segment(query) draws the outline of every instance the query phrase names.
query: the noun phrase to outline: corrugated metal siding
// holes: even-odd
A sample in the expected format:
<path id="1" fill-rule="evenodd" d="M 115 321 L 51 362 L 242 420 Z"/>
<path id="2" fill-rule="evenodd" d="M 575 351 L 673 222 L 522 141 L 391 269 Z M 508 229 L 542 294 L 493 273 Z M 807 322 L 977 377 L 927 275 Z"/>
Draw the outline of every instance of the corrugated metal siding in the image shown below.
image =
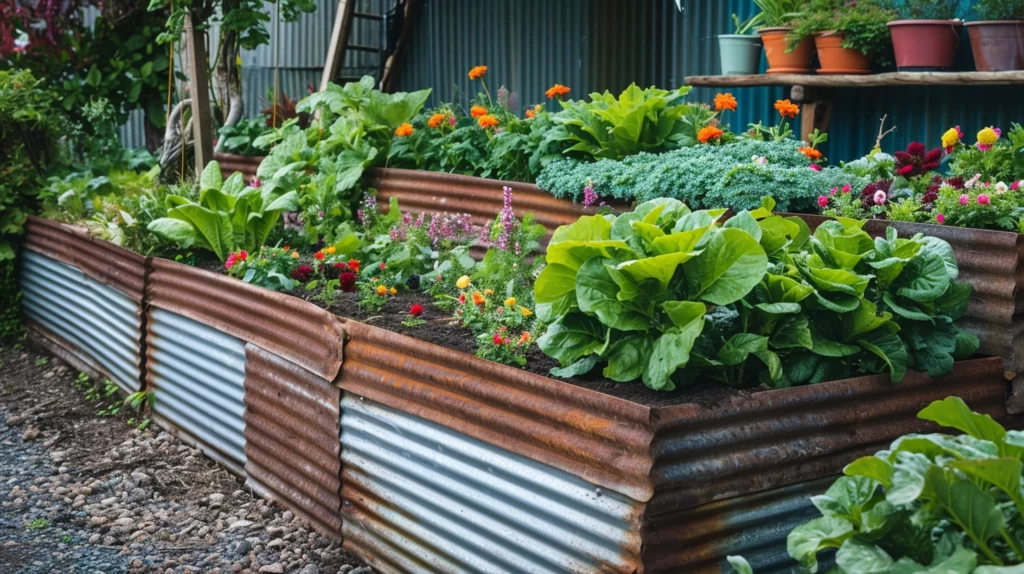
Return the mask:
<path id="1" fill-rule="evenodd" d="M 22 305 L 26 315 L 69 344 L 64 350 L 86 365 L 108 377 L 126 392 L 139 391 L 140 384 L 141 305 L 124 294 L 87 276 L 79 269 L 25 249 L 22 253 L 20 285 L 23 293 Z"/>
<path id="2" fill-rule="evenodd" d="M 641 503 L 596 486 L 567 473 L 411 415 L 346 392 L 342 400 L 343 531 L 346 548 L 360 555 L 381 572 L 634 572 L 638 565 L 640 546 L 638 519 Z"/>
<path id="3" fill-rule="evenodd" d="M 334 538 L 339 538 L 341 529 L 339 412 L 340 390 L 329 382 L 294 364 L 252 344 L 246 344 L 245 400 L 245 452 L 247 459 L 245 468 L 250 485 L 264 496 L 280 503 L 304 517 L 323 533 Z"/>
<path id="4" fill-rule="evenodd" d="M 154 396 L 154 414 L 195 441 L 201 450 L 239 475 L 246 462 L 243 414 L 244 410 L 245 345 L 243 341 L 183 316 L 157 308 L 150 308 L 147 343 L 147 383 Z"/>

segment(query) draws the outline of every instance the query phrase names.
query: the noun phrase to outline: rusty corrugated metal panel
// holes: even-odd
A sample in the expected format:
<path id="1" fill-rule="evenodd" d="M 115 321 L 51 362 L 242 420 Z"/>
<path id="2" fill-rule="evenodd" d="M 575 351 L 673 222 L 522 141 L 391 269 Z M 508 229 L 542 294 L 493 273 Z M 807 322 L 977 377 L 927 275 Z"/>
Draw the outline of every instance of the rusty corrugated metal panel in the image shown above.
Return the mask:
<path id="1" fill-rule="evenodd" d="M 218 153 L 214 153 L 214 160 L 218 162 L 220 166 L 223 179 L 231 176 L 234 172 L 241 172 L 244 178 L 247 182 L 256 176 L 257 170 L 260 164 L 264 158 L 260 156 L 245 156 L 233 154 Z"/>
<path id="2" fill-rule="evenodd" d="M 579 204 L 556 198 L 532 184 L 521 183 L 427 171 L 385 168 L 371 170 L 366 180 L 367 185 L 376 189 L 378 194 L 378 204 L 383 212 L 388 212 L 388 201 L 395 197 L 404 211 L 433 213 L 441 212 L 470 214 L 475 225 L 491 224 L 504 205 L 503 186 L 510 186 L 513 190 L 513 209 L 519 217 L 532 212 L 536 221 L 552 232 L 559 226 L 574 223 L 581 215 L 591 215 L 600 212 L 596 207 L 586 208 Z M 627 208 L 624 204 L 616 203 L 611 208 L 622 210 Z"/>
<path id="3" fill-rule="evenodd" d="M 291 362 L 281 358 L 250 343 L 245 346 L 245 467 L 249 485 L 266 498 L 274 500 L 305 518 L 321 533 L 339 540 L 341 530 L 339 406 L 340 390 L 330 382 Z"/>
<path id="4" fill-rule="evenodd" d="M 821 515 L 811 502 L 809 497 L 823 493 L 832 483 L 835 477 L 829 477 L 771 490 L 743 495 L 656 517 L 644 524 L 644 573 L 733 574 L 725 559 L 729 555 L 744 555 L 758 574 L 791 573 L 799 566 L 787 553 L 786 539 L 791 529 Z"/>
<path id="5" fill-rule="evenodd" d="M 243 468 L 246 462 L 243 414 L 244 410 L 245 342 L 187 317 L 166 310 L 150 307 L 147 326 L 146 373 L 147 387 L 154 395 L 153 411 L 157 421 L 170 428 L 236 474 L 244 476 Z"/>
<path id="6" fill-rule="evenodd" d="M 333 380 L 340 369 L 342 349 L 342 330 L 340 320 L 332 314 L 298 298 L 254 286 L 233 278 L 163 259 L 154 258 L 147 288 L 147 302 L 152 306 L 179 314 L 261 347 L 306 368 L 324 379 Z"/>
<path id="7" fill-rule="evenodd" d="M 957 362 L 952 375 L 938 379 L 911 371 L 900 385 L 892 385 L 887 375 L 876 375 L 814 385 L 768 391 L 726 399 L 709 410 L 695 403 L 655 409 L 654 418 L 656 436 L 652 446 L 656 462 L 652 475 L 656 491 L 647 514 L 656 515 L 746 493 L 760 491 L 831 475 L 857 457 L 877 452 L 901 435 L 938 428 L 917 418 L 917 413 L 933 401 L 957 395 L 977 412 L 989 414 L 1008 427 L 1021 427 L 1024 417 L 1011 417 L 1006 413 L 1005 399 L 1008 386 L 1000 357 Z"/>
<path id="8" fill-rule="evenodd" d="M 93 374 L 102 374 L 128 393 L 139 391 L 141 384 L 142 330 L 143 326 L 142 305 L 128 295 L 85 274 L 83 270 L 29 250 L 22 251 L 20 286 L 23 294 L 21 303 L 33 337 L 67 360 Z M 65 253 L 76 252 L 78 244 L 92 246 L 96 243 L 73 240 L 73 236 L 48 238 L 44 233 L 47 249 Z M 38 247 L 40 243 L 40 230 L 51 229 L 35 224 L 29 233 L 29 241 Z M 87 262 L 93 270 L 113 267 L 115 263 Z M 86 255 L 77 253 L 72 257 L 79 261 L 86 260 Z M 66 244 L 54 243 L 64 240 Z"/>
<path id="9" fill-rule="evenodd" d="M 647 476 L 653 462 L 647 450 L 651 439 L 648 407 L 522 371 L 357 322 L 347 321 L 344 327 L 350 339 L 346 346 L 345 366 L 339 379 L 342 389 L 445 426 L 481 440 L 570 473 L 602 487 L 644 502 L 653 494 Z"/>
<path id="10" fill-rule="evenodd" d="M 974 229 L 950 226 L 879 220 L 869 220 L 863 229 L 873 236 L 884 236 L 886 227 L 894 227 L 903 238 L 919 233 L 946 240 L 953 248 L 960 271 L 959 280 L 969 282 L 973 288 L 970 304 L 965 315 L 958 321 L 958 325 L 978 336 L 981 343 L 978 353 L 1005 358 L 1007 372 L 1024 372 L 1024 314 L 1024 290 L 1017 287 L 1024 284 L 1024 236 L 1014 232 Z M 797 214 L 813 229 L 828 218 L 816 215 Z"/>
<path id="11" fill-rule="evenodd" d="M 80 269 L 86 275 L 118 290 L 137 302 L 142 302 L 146 272 L 146 257 L 92 236 L 82 231 L 60 223 L 32 216 L 26 223 L 25 248 Z"/>
<path id="12" fill-rule="evenodd" d="M 345 548 L 365 559 L 380 572 L 519 572 L 523 573 L 600 572 L 636 572 L 640 567 L 639 522 L 643 504 L 618 493 L 608 491 L 568 473 L 415 416 L 347 392 L 342 400 L 342 445 Z"/>

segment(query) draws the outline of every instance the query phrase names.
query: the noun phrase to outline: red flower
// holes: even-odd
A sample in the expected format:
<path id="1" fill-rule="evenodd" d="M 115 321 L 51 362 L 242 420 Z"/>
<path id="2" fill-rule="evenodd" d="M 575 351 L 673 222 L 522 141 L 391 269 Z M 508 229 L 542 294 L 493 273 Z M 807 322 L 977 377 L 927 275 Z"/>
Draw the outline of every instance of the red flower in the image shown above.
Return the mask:
<path id="1" fill-rule="evenodd" d="M 380 271 L 381 270 L 385 270 L 386 266 L 387 265 L 383 262 L 381 262 L 379 266 Z"/>
<path id="2" fill-rule="evenodd" d="M 242 261 L 246 261 L 248 257 L 248 255 L 247 251 L 243 250 L 241 250 L 238 255 L 238 259 Z"/>
<path id="3" fill-rule="evenodd" d="M 465 305 L 466 303 L 466 296 L 464 292 L 460 294 L 458 300 L 461 305 Z"/>
<path id="4" fill-rule="evenodd" d="M 344 292 L 354 292 L 356 289 L 356 283 L 357 277 L 354 273 L 346 271 L 341 273 L 339 276 L 339 287 Z"/>
<path id="5" fill-rule="evenodd" d="M 314 258 L 318 260 L 322 260 L 325 258 L 325 254 L 321 251 L 317 251 L 313 256 Z"/>
<path id="6" fill-rule="evenodd" d="M 503 343 L 504 339 L 502 336 L 500 331 L 494 334 L 492 340 L 495 345 L 499 345 Z"/>
<path id="7" fill-rule="evenodd" d="M 305 282 L 310 280 L 314 273 L 314 269 L 310 266 L 305 264 L 299 266 L 290 273 L 291 278 L 297 280 L 301 282 Z"/>
<path id="8" fill-rule="evenodd" d="M 424 312 L 424 308 L 418 304 L 414 304 L 410 306 L 409 312 L 412 316 L 417 317 L 421 316 Z"/>
<path id="9" fill-rule="evenodd" d="M 347 263 L 348 269 L 357 274 L 360 270 L 360 262 L 355 259 L 350 259 Z"/>
<path id="10" fill-rule="evenodd" d="M 917 142 L 912 142 L 904 152 L 895 152 L 897 174 L 906 177 L 913 177 L 923 175 L 938 168 L 941 160 L 943 152 L 942 148 L 936 148 L 930 151 L 926 151 L 924 144 Z"/>

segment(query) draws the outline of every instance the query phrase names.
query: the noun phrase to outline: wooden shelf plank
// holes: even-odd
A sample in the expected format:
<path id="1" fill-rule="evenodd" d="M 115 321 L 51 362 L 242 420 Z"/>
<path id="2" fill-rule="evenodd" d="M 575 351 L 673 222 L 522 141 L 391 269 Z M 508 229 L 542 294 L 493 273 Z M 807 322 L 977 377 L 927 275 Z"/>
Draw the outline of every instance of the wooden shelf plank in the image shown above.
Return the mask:
<path id="1" fill-rule="evenodd" d="M 1024 84 L 1024 71 L 1009 71 L 1007 72 L 899 72 L 864 75 L 773 74 L 721 76 L 689 76 L 685 78 L 685 83 L 692 86 L 723 87 L 789 86 L 796 85 L 821 88 L 904 86 L 922 85 L 963 86 L 1004 85 Z"/>

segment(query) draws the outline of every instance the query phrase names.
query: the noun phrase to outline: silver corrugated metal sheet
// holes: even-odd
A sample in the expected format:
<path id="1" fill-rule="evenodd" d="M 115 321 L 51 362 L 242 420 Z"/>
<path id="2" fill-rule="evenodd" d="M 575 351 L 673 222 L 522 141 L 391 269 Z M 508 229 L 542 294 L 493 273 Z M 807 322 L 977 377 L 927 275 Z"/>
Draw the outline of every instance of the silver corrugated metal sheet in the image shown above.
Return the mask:
<path id="1" fill-rule="evenodd" d="M 245 343 L 241 340 L 178 314 L 156 308 L 150 308 L 147 330 L 147 385 L 154 394 L 154 414 L 163 422 L 169 423 L 173 429 L 183 433 L 212 458 L 224 464 L 239 476 L 246 462 L 243 414 L 244 410 Z"/>
<path id="2" fill-rule="evenodd" d="M 346 548 L 364 558 L 380 572 L 634 572 L 638 568 L 640 547 L 638 522 L 640 503 L 566 473 L 436 424 L 346 392 L 342 399 L 343 534 Z"/>
<path id="3" fill-rule="evenodd" d="M 28 318 L 42 326 L 62 341 L 50 341 L 65 347 L 63 351 L 72 355 L 91 369 L 105 375 L 126 392 L 134 392 L 140 389 L 141 305 L 124 294 L 85 275 L 81 270 L 25 249 L 22 253 L 20 285 L 23 293 L 22 305 Z"/>

